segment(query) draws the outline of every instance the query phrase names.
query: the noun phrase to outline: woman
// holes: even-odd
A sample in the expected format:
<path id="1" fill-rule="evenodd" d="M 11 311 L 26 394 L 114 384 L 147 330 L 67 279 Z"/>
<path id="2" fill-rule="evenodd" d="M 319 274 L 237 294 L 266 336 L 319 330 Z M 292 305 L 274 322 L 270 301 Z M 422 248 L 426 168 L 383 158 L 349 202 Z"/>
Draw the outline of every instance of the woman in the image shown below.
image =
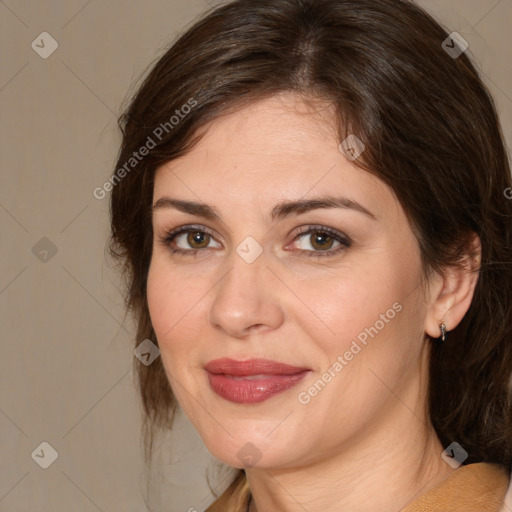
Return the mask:
<path id="1" fill-rule="evenodd" d="M 181 36 L 150 71 L 122 118 L 123 139 L 111 199 L 112 249 L 126 264 L 128 302 L 138 321 L 137 343 L 146 338 L 159 347 L 161 356 L 148 366 L 135 360 L 146 417 L 148 458 L 156 430 L 169 428 L 179 403 L 214 456 L 238 470 L 235 480 L 207 511 L 369 511 L 498 511 L 503 503 L 512 461 L 512 286 L 512 202 L 503 194 L 511 185 L 510 169 L 494 104 L 467 55 L 460 36 L 450 35 L 414 3 L 398 0 L 236 0 L 212 11 Z"/>

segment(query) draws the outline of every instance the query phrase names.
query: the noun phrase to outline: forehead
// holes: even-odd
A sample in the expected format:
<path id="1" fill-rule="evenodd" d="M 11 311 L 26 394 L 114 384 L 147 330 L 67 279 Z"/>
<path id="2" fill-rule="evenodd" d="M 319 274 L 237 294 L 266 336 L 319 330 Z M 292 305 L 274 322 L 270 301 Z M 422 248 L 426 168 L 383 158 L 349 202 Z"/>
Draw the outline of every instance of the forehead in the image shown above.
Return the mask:
<path id="1" fill-rule="evenodd" d="M 335 123 L 334 108 L 324 102 L 307 101 L 291 92 L 256 102 L 233 113 L 219 118 L 205 127 L 205 134 L 198 144 L 186 155 L 159 167 L 156 174 L 154 195 L 155 199 L 164 194 L 179 194 L 184 198 L 208 202 L 217 201 L 244 206 L 256 201 L 261 204 L 267 200 L 298 199 L 310 195 L 340 192 L 359 202 L 374 203 L 374 209 L 394 202 L 393 194 L 384 183 L 375 176 L 357 167 L 340 152 Z"/>
<path id="2" fill-rule="evenodd" d="M 335 128 L 334 106 L 318 100 L 307 99 L 292 93 L 286 92 L 253 103 L 229 115 L 221 117 L 206 127 L 207 133 L 203 145 L 214 146 L 224 154 L 228 154 L 236 148 L 236 152 L 255 151 L 263 155 L 277 155 L 284 151 L 299 154 L 309 154 L 316 148 L 318 152 L 325 151 L 326 146 L 337 147 Z"/>

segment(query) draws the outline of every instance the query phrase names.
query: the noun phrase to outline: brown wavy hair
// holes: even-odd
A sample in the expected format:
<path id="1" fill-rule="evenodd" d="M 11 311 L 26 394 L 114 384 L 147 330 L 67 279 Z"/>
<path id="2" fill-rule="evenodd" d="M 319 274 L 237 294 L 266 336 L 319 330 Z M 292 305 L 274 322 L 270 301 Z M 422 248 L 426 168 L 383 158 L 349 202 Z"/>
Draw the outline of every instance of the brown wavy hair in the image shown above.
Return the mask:
<path id="1" fill-rule="evenodd" d="M 236 0 L 209 11 L 179 37 L 147 73 L 119 121 L 123 136 L 111 196 L 111 252 L 122 261 L 126 285 L 126 301 L 138 324 L 136 344 L 147 338 L 158 344 L 150 319 L 146 297 L 146 283 L 152 248 L 151 206 L 155 168 L 188 152 L 200 138 L 200 128 L 223 115 L 283 91 L 292 91 L 306 98 L 326 100 L 335 107 L 339 141 L 354 132 L 367 147 L 355 164 L 390 185 L 409 219 L 419 245 L 425 274 L 462 264 L 471 233 L 477 233 L 482 243 L 481 267 L 470 310 L 443 343 L 432 341 L 429 388 L 429 414 L 442 445 L 458 441 L 470 455 L 465 463 L 494 462 L 510 469 L 512 462 L 512 203 L 504 193 L 512 185 L 509 162 L 494 101 L 466 52 L 454 59 L 441 47 L 449 32 L 413 2 L 398 0 Z M 145 418 L 143 428 L 147 459 L 151 457 L 154 433 L 170 429 L 177 405 L 160 359 L 147 367 L 134 358 Z M 241 469 L 231 488 L 237 501 L 248 489 Z"/>

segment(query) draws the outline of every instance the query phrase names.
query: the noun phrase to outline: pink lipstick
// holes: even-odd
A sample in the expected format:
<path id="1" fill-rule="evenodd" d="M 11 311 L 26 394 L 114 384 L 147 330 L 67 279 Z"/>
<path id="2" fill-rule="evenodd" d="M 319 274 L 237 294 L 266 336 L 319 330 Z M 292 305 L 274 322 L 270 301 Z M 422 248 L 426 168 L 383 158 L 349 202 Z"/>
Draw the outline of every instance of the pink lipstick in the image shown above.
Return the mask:
<path id="1" fill-rule="evenodd" d="M 210 385 L 213 391 L 226 400 L 236 403 L 256 403 L 264 401 L 275 395 L 291 388 L 304 378 L 310 369 L 286 364 L 266 359 L 254 359 L 239 361 L 226 358 L 211 361 L 205 365 Z"/>

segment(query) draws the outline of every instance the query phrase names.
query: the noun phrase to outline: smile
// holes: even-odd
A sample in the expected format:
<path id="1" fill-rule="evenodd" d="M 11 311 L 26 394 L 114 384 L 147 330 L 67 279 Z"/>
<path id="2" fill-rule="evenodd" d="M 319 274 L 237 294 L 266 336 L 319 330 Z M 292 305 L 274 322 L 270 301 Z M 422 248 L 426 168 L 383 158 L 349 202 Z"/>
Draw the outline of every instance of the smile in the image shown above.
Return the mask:
<path id="1" fill-rule="evenodd" d="M 263 359 L 255 359 L 244 361 L 237 361 L 230 359 L 218 359 L 205 365 L 211 389 L 222 398 L 234 403 L 257 403 L 262 402 L 293 387 L 309 373 L 309 369 Z"/>

